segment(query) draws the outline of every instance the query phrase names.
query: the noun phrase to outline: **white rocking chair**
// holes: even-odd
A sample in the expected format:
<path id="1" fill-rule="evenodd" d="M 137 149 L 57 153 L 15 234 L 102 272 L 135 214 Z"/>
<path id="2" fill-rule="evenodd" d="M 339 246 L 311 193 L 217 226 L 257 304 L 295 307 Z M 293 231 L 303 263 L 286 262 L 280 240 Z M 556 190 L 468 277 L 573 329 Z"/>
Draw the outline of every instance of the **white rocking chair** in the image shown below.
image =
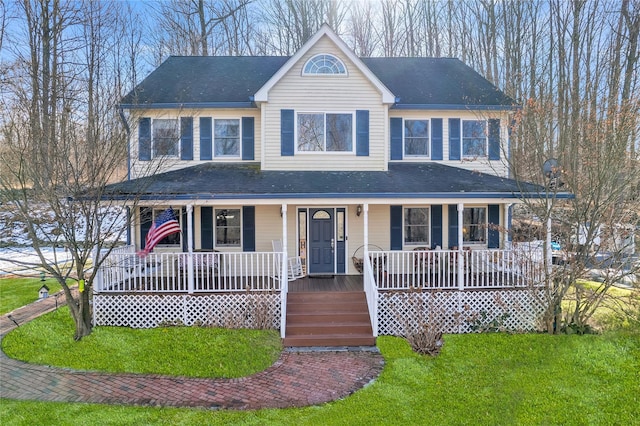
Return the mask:
<path id="1" fill-rule="evenodd" d="M 299 278 L 304 277 L 302 262 L 300 256 L 296 256 L 294 257 L 288 257 L 287 259 L 288 269 L 287 273 L 288 281 L 293 281 Z M 283 253 L 282 244 L 282 240 L 272 240 L 273 251 L 279 253 Z"/>

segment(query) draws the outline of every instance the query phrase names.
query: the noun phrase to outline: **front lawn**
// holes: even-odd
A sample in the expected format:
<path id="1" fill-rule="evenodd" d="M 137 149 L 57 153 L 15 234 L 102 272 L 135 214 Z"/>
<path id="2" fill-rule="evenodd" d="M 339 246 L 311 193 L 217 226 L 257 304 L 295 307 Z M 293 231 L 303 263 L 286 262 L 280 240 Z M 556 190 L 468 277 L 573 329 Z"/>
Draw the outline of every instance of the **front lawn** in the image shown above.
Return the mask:
<path id="1" fill-rule="evenodd" d="M 44 284 L 49 288 L 49 294 L 52 295 L 61 290 L 61 287 L 55 279 L 46 279 L 44 283 L 38 278 L 0 278 L 0 315 L 3 315 L 16 309 L 38 300 L 40 287 Z M 63 295 L 61 301 L 65 298 Z"/>
<path id="2" fill-rule="evenodd" d="M 386 361 L 385 369 L 375 382 L 345 399 L 319 406 L 298 409 L 243 411 L 210 411 L 202 409 L 137 407 L 31 402 L 1 400 L 0 416 L 4 424 L 47 424 L 54 418 L 56 424 L 207 424 L 343 425 L 378 424 L 484 424 L 489 425 L 544 424 L 582 425 L 587 424 L 638 424 L 640 417 L 640 335 L 636 332 L 613 332 L 602 335 L 478 334 L 445 336 L 445 344 L 440 356 L 433 358 L 416 355 L 402 338 L 379 337 L 378 345 Z M 110 345 L 110 358 L 118 359 L 119 353 L 130 354 L 131 346 L 144 345 L 146 340 L 156 340 L 154 330 L 125 330 L 122 336 L 128 339 L 126 345 Z M 180 328 L 188 345 L 195 345 L 197 340 L 213 338 L 201 335 L 208 329 Z M 80 355 L 81 343 L 65 348 L 66 357 L 86 359 L 83 368 L 96 369 L 94 360 Z M 171 362 L 180 357 L 179 344 L 163 349 L 165 362 Z M 37 345 L 56 346 L 63 331 L 59 329 Z M 34 330 L 43 330 L 58 321 L 54 315 L 37 319 L 34 323 L 43 322 Z M 252 353 L 262 350 L 263 338 L 241 343 Z M 220 353 L 209 358 L 212 364 L 226 362 Z M 105 341 L 104 334 L 112 331 L 97 328 L 94 335 Z M 173 328 L 160 334 L 171 335 Z M 227 331 L 232 336 L 236 331 Z"/>
<path id="3" fill-rule="evenodd" d="M 282 348 L 278 331 L 243 330 L 191 327 L 164 327 L 152 329 L 134 329 L 122 327 L 96 327 L 92 333 L 78 342 L 73 341 L 73 322 L 67 306 L 21 326 L 7 335 L 2 342 L 2 348 L 7 355 L 31 363 L 86 370 L 95 370 L 111 372 L 152 373 L 180 376 L 234 378 L 247 376 L 266 369 L 278 359 Z"/>

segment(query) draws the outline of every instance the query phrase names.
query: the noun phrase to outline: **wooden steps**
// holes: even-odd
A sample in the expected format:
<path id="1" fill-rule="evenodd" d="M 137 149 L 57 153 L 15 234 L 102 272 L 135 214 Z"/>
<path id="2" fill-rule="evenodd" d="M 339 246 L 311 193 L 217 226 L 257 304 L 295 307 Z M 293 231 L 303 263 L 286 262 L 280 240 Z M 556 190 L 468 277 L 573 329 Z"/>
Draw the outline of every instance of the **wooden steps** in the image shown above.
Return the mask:
<path id="1" fill-rule="evenodd" d="M 341 292 L 313 292 L 287 293 L 287 321 L 284 342 L 284 346 L 304 347 L 315 346 L 371 346 L 375 345 L 366 299 L 365 292 Z"/>

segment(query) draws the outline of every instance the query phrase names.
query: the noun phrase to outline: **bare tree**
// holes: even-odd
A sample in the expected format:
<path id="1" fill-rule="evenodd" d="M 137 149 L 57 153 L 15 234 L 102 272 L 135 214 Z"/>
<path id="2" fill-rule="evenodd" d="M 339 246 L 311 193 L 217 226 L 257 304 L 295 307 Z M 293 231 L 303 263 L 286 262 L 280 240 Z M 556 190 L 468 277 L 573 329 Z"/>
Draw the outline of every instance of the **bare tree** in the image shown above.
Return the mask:
<path id="1" fill-rule="evenodd" d="M 15 43 L 12 51 L 14 66 L 5 88 L 6 94 L 1 104 L 2 124 L 0 128 L 0 161 L 3 165 L 0 175 L 0 203 L 22 225 L 31 249 L 37 254 L 38 260 L 31 261 L 24 257 L 6 259 L 23 268 L 44 271 L 60 282 L 75 323 L 75 339 L 79 340 L 91 332 L 90 292 L 98 267 L 125 232 L 128 216 L 118 216 L 107 202 L 100 201 L 107 184 L 123 179 L 121 165 L 126 163 L 128 138 L 117 108 L 121 94 L 114 83 L 118 72 L 112 56 L 112 47 L 118 43 L 118 4 L 92 2 L 78 3 L 63 3 L 56 0 L 23 1 L 18 5 L 24 18 L 20 23 L 27 44 Z M 71 290 L 72 283 L 78 283 L 79 295 L 75 297 Z M 50 247 L 54 257 L 46 255 Z"/>

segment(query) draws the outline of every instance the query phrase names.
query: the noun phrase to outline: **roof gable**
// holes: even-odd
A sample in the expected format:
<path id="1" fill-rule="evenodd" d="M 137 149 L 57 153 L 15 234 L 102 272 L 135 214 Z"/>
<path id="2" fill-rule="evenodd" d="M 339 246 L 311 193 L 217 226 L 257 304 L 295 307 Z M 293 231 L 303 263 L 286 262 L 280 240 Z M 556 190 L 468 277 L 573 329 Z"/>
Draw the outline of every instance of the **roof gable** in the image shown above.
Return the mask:
<path id="1" fill-rule="evenodd" d="M 254 99 L 257 102 L 268 102 L 269 91 L 286 75 L 297 62 L 301 60 L 308 51 L 323 37 L 327 37 L 339 48 L 342 53 L 352 61 L 360 72 L 378 89 L 382 96 L 382 103 L 391 104 L 395 102 L 395 96 L 369 68 L 365 65 L 363 61 L 354 54 L 348 47 L 330 28 L 327 24 L 323 24 L 319 31 L 298 50 L 255 94 Z"/>

